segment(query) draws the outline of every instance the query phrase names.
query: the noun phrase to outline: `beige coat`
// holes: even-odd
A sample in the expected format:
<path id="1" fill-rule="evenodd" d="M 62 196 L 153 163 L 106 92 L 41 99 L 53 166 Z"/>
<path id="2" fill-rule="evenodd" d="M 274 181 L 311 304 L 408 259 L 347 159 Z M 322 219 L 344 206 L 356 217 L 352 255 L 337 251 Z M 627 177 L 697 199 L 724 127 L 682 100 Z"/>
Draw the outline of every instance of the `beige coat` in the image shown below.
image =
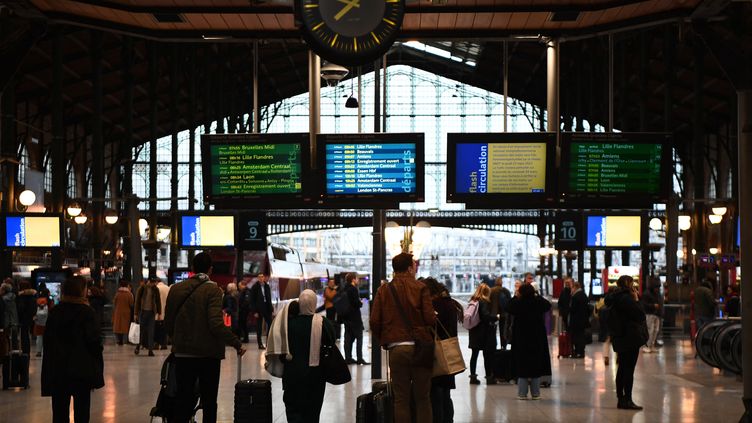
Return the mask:
<path id="1" fill-rule="evenodd" d="M 127 334 L 129 330 L 131 319 L 131 309 L 134 304 L 134 298 L 131 292 L 126 288 L 119 288 L 113 300 L 113 333 L 118 334 Z"/>

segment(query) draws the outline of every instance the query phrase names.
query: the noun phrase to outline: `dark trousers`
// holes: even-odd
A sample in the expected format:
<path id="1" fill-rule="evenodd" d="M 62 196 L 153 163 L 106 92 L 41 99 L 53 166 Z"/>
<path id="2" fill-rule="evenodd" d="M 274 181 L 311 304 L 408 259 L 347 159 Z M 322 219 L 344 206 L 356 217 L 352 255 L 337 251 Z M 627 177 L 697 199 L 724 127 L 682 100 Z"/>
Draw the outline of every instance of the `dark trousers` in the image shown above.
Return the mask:
<path id="1" fill-rule="evenodd" d="M 140 345 L 146 348 L 151 351 L 153 348 L 154 340 L 155 318 L 155 314 L 153 310 L 141 310 L 139 315 L 140 333 Z"/>
<path id="2" fill-rule="evenodd" d="M 70 418 L 69 413 L 71 396 L 73 398 L 74 418 L 74 423 L 88 423 L 90 420 L 90 389 L 69 393 L 52 393 L 52 400 L 53 423 L 70 423 Z"/>
<path id="3" fill-rule="evenodd" d="M 454 411 L 453 402 L 451 398 L 451 390 L 445 387 L 433 385 L 431 389 L 431 398 L 433 418 L 433 423 L 453 423 Z"/>
<path id="4" fill-rule="evenodd" d="M 363 329 L 360 329 L 359 325 L 356 323 L 345 322 L 345 359 L 352 359 L 352 347 L 355 340 L 356 342 L 356 354 L 357 360 L 363 360 L 363 352 L 362 348 L 363 340 Z"/>
<path id="5" fill-rule="evenodd" d="M 196 383 L 198 379 L 203 416 L 203 423 L 215 423 L 217 419 L 217 401 L 221 360 L 213 358 L 193 358 L 175 357 L 177 383 L 178 387 L 174 413 L 175 417 L 174 423 L 188 423 L 193 413 L 196 403 L 195 390 Z"/>
<path id="6" fill-rule="evenodd" d="M 568 331 L 568 326 L 569 326 L 568 322 L 569 312 L 567 311 L 561 311 L 560 309 L 559 313 L 562 319 L 562 331 Z"/>
<path id="7" fill-rule="evenodd" d="M 23 353 L 28 354 L 30 353 L 30 342 L 31 332 L 32 326 L 27 326 L 21 325 L 19 328 L 20 334 L 21 349 Z"/>
<path id="8" fill-rule="evenodd" d="M 341 339 L 341 324 L 337 322 L 337 320 L 336 309 L 333 307 L 329 307 L 331 308 L 326 309 L 326 315 L 327 319 L 329 319 L 333 325 L 335 329 L 335 336 L 337 340 Z"/>
<path id="9" fill-rule="evenodd" d="M 257 335 L 257 340 L 259 346 L 263 345 L 262 338 L 263 328 L 263 324 L 265 320 L 267 324 L 267 328 L 270 328 L 272 319 L 271 313 L 266 314 L 258 313 L 257 324 L 257 329 L 256 327 Z"/>
<path id="10" fill-rule="evenodd" d="M 573 347 L 573 352 L 575 356 L 580 356 L 584 355 L 586 342 L 585 341 L 585 328 L 581 329 L 577 328 L 570 331 Z"/>
<path id="11" fill-rule="evenodd" d="M 127 338 L 126 334 L 115 334 L 116 336 L 117 343 L 118 345 L 122 345 L 124 341 L 124 339 L 127 340 Z"/>
<path id="12" fill-rule="evenodd" d="M 631 400 L 634 377 L 634 373 L 639 355 L 639 348 L 632 350 L 617 352 L 617 369 L 616 378 L 617 398 L 622 399 Z"/>
<path id="13" fill-rule="evenodd" d="M 241 309 L 239 312 L 239 318 L 238 325 L 239 336 L 243 342 L 248 342 L 249 338 L 249 332 L 247 322 L 249 311 L 246 309 Z"/>
<path id="14" fill-rule="evenodd" d="M 322 379 L 320 383 L 310 384 L 306 384 L 306 386 L 288 386 L 283 393 L 283 401 L 285 405 L 285 411 L 288 423 L 318 423 L 320 420 L 320 414 L 324 399 L 326 382 Z"/>
<path id="15" fill-rule="evenodd" d="M 505 351 L 508 340 L 507 342 L 505 331 L 506 331 L 507 322 L 507 318 L 503 313 L 502 315 L 498 325 L 500 344 L 500 349 Z"/>
<path id="16" fill-rule="evenodd" d="M 484 366 L 486 378 L 494 378 L 493 368 L 494 352 L 496 351 L 493 349 L 483 349 L 483 354 Z M 480 354 L 481 349 L 472 349 L 472 352 L 470 364 L 470 371 L 471 375 L 477 375 L 476 371 L 477 363 L 478 358 Z"/>
<path id="17" fill-rule="evenodd" d="M 167 334 L 165 325 L 163 320 L 156 320 L 154 326 L 154 343 L 155 343 L 161 346 L 166 347 L 167 343 Z"/>

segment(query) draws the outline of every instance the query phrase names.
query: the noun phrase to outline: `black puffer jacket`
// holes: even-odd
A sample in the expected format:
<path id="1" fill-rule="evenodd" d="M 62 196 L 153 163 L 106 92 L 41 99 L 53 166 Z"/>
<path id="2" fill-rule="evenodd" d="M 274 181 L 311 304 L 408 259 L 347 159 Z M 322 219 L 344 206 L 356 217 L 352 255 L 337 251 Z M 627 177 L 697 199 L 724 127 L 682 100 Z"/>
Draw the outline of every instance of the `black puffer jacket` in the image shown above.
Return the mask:
<path id="1" fill-rule="evenodd" d="M 94 310 L 88 305 L 64 301 L 50 310 L 43 341 L 44 345 L 44 354 L 42 363 L 41 384 L 42 396 L 49 396 L 57 392 L 97 389 L 104 386 L 102 345 Z"/>
<path id="2" fill-rule="evenodd" d="M 618 352 L 627 351 L 633 351 L 638 349 L 647 342 L 647 327 L 645 314 L 637 301 L 635 301 L 628 289 L 617 289 L 608 295 L 605 300 L 606 307 L 609 307 L 608 316 L 609 333 L 611 337 L 614 351 Z"/>

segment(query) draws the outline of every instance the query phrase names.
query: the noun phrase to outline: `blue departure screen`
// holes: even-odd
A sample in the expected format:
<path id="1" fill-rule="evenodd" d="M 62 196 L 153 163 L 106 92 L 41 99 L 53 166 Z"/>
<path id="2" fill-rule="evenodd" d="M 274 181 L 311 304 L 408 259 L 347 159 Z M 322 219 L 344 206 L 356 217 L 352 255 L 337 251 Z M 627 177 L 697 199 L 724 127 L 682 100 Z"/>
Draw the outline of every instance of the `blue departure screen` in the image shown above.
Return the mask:
<path id="1" fill-rule="evenodd" d="M 326 166 L 327 194 L 414 194 L 417 190 L 416 143 L 394 143 L 382 144 L 376 143 L 354 144 L 335 143 L 326 145 Z"/>

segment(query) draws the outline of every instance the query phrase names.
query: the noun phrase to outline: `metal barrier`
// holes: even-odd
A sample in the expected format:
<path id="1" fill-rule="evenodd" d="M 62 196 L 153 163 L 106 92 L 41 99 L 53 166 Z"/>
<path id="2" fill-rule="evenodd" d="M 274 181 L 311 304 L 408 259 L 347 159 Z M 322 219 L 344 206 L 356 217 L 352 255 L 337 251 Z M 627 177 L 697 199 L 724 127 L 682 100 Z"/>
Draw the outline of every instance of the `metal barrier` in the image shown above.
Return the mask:
<path id="1" fill-rule="evenodd" d="M 713 367 L 721 369 L 731 373 L 741 374 L 742 370 L 741 331 L 741 322 L 737 319 L 719 319 L 710 322 L 703 326 L 699 331 L 695 340 L 695 345 L 697 354 L 704 362 Z"/>

